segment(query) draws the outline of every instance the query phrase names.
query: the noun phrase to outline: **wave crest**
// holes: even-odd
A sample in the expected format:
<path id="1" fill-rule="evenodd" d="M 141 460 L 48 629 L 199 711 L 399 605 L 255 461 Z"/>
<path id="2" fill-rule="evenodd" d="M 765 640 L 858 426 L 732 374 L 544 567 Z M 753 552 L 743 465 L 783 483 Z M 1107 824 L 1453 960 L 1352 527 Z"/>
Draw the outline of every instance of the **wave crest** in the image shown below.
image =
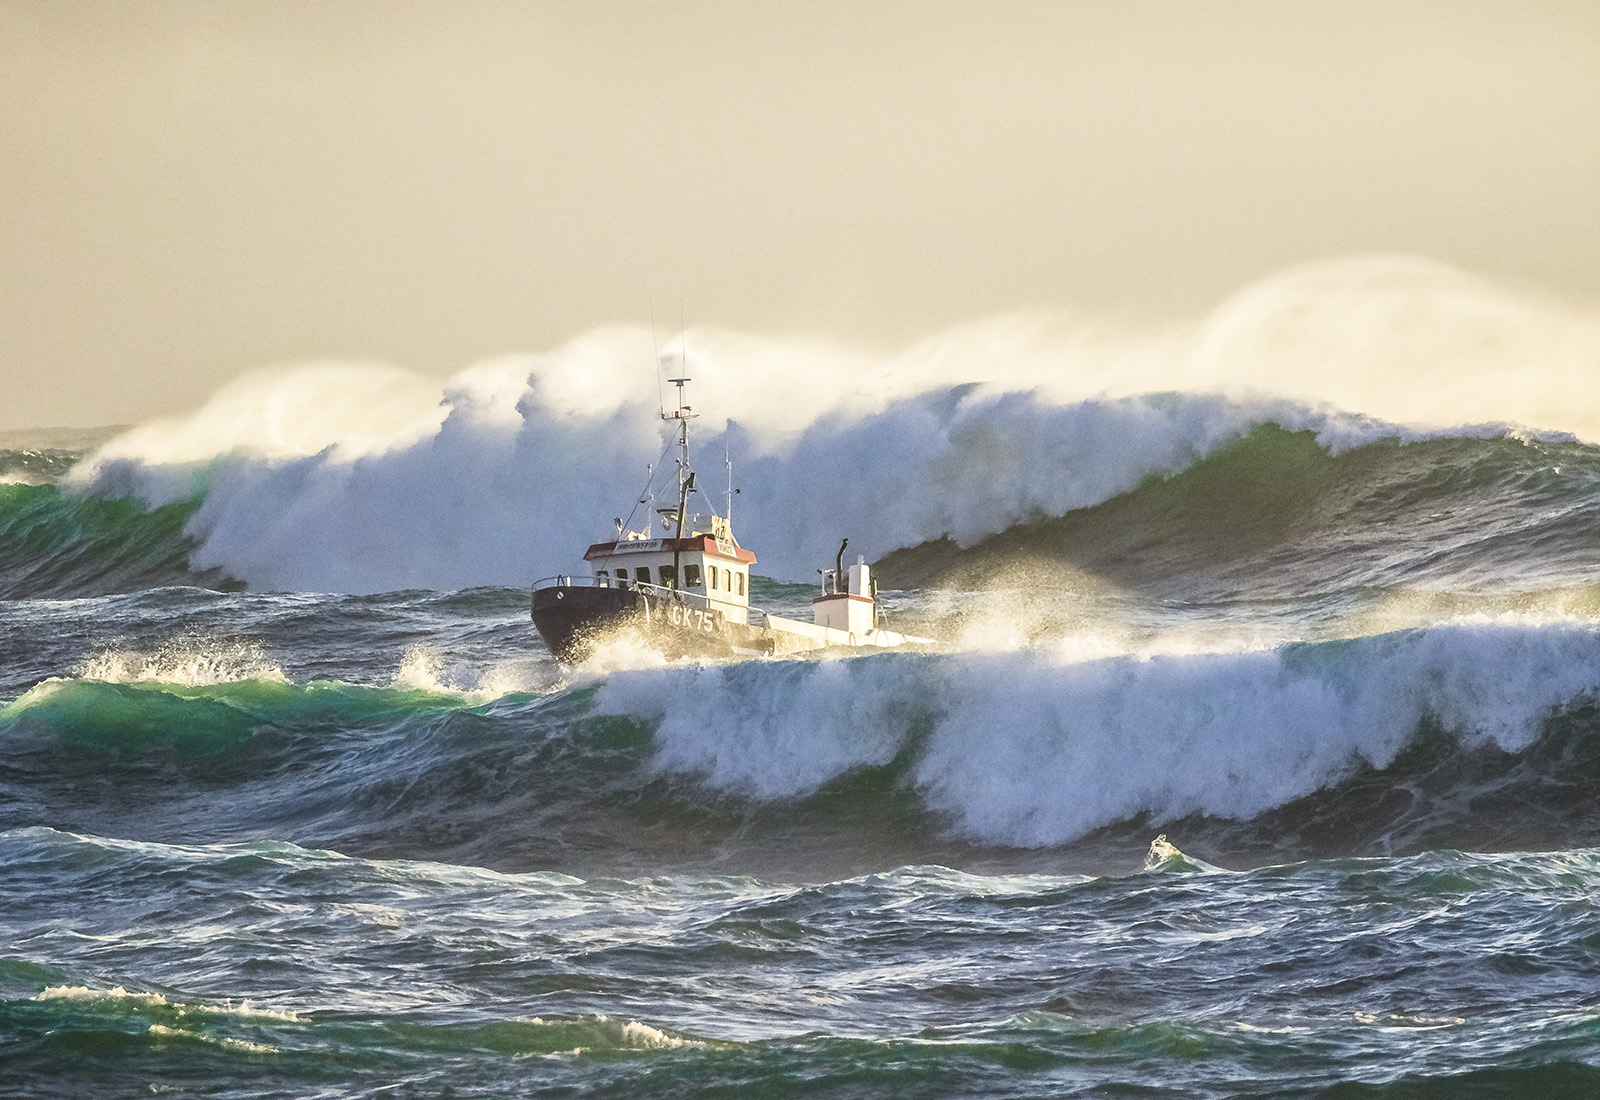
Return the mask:
<path id="1" fill-rule="evenodd" d="M 759 799 L 805 798 L 853 771 L 900 761 L 923 803 L 962 834 L 987 844 L 1033 847 L 1066 843 L 1103 826 L 1143 817 L 1161 823 L 1200 814 L 1243 821 L 1341 782 L 1359 765 L 1387 769 L 1428 723 L 1435 723 L 1466 747 L 1486 743 L 1508 754 L 1529 748 L 1555 712 L 1592 701 L 1600 687 L 1600 629 L 1590 626 L 1519 628 L 1463 625 L 1252 652 L 1116 658 L 1066 664 L 1036 650 L 996 655 L 878 656 L 846 661 L 760 663 L 618 674 L 605 684 L 596 702 L 603 713 L 626 714 L 654 729 L 657 767 L 696 775 L 717 790 Z"/>

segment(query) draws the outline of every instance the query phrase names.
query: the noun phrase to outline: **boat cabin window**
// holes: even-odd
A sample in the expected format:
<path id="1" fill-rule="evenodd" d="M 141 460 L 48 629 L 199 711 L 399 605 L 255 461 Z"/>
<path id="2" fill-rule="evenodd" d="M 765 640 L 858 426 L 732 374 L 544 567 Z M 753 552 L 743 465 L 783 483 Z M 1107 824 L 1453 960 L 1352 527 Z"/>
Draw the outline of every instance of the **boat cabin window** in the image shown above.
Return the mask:
<path id="1" fill-rule="evenodd" d="M 745 574 L 741 571 L 735 574 L 737 586 L 737 594 L 741 596 L 745 595 Z"/>
<path id="2" fill-rule="evenodd" d="M 718 583 L 718 568 L 714 567 L 708 567 L 708 572 L 709 588 L 712 590 L 717 590 L 719 586 Z"/>
<path id="3" fill-rule="evenodd" d="M 597 580 L 602 587 L 609 586 L 609 570 L 598 570 L 596 573 Z"/>
<path id="4" fill-rule="evenodd" d="M 684 566 L 684 582 L 685 586 L 691 588 L 697 587 L 701 584 L 700 569 L 699 564 L 689 564 Z"/>
<path id="5" fill-rule="evenodd" d="M 650 581 L 650 572 L 648 567 L 640 567 L 636 569 L 636 578 L 638 582 L 648 584 Z"/>
<path id="6" fill-rule="evenodd" d="M 675 584 L 676 576 L 675 567 L 670 565 L 663 565 L 658 568 L 660 580 L 660 584 L 667 587 L 671 587 Z"/>

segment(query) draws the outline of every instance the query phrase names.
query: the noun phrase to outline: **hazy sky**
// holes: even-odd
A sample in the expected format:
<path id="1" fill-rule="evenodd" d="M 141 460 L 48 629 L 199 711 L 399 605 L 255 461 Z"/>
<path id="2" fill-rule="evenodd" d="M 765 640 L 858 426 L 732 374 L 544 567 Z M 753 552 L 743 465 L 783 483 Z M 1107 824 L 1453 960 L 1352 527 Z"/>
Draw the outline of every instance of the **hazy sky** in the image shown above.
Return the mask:
<path id="1" fill-rule="evenodd" d="M 797 331 L 887 347 L 984 314 L 1029 307 L 1162 318 L 1194 316 L 1247 282 L 1294 262 L 1361 251 L 1411 251 L 1589 306 L 1600 300 L 1600 2 L 1064 3 L 709 3 L 93 2 L 0 0 L 0 427 L 128 421 L 197 404 L 221 381 L 263 364 L 327 357 L 385 360 L 442 376 L 488 354 L 547 349 L 595 325 L 660 317 L 755 331 Z"/>

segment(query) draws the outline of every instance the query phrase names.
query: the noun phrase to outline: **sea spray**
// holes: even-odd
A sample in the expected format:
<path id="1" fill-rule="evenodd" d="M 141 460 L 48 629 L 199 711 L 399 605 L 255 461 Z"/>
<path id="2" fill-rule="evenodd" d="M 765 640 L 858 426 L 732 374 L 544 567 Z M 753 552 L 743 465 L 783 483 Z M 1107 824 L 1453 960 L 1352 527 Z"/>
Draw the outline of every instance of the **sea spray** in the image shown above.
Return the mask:
<path id="1" fill-rule="evenodd" d="M 1010 589 L 1020 597 L 1018 611 L 993 626 L 1018 626 L 1029 617 L 1029 603 L 1047 605 L 1062 620 L 1108 596 L 1146 594 L 1189 602 L 1217 604 L 1309 599 L 1357 590 L 1428 589 L 1446 599 L 1567 588 L 1575 593 L 1600 574 L 1600 448 L 1574 442 L 1508 437 L 1383 440 L 1338 453 L 1327 452 L 1313 433 L 1264 423 L 1227 442 L 1173 476 L 1148 478 L 1133 491 L 1061 516 L 1035 518 L 965 547 L 946 539 L 891 553 L 877 563 L 875 574 L 884 585 L 908 588 Z"/>
<path id="2" fill-rule="evenodd" d="M 1012 317 L 955 328 L 895 354 L 871 356 L 818 343 L 703 330 L 688 340 L 693 403 L 708 419 L 697 445 L 734 456 L 743 493 L 736 524 L 770 576 L 805 578 L 844 534 L 869 557 L 945 535 L 965 544 L 1035 517 L 1061 515 L 1128 491 L 1149 475 L 1171 474 L 1262 422 L 1310 432 L 1335 454 L 1382 438 L 1481 437 L 1571 431 L 1600 440 L 1600 416 L 1581 398 L 1600 369 L 1600 329 L 1588 318 L 1515 297 L 1425 261 L 1381 256 L 1286 272 L 1242 292 L 1191 331 L 1109 334 L 1101 325 Z M 371 592 L 411 587 L 518 585 L 564 568 L 636 498 L 646 466 L 662 454 L 645 332 L 618 326 L 589 333 L 548 354 L 494 359 L 468 369 L 422 400 L 423 384 L 390 368 L 333 364 L 241 379 L 184 423 L 153 426 L 113 441 L 74 475 L 73 484 L 158 505 L 204 492 L 205 502 L 187 524 L 198 566 L 225 571 L 259 588 Z M 363 386 L 387 395 L 375 405 L 362 401 Z"/>
<path id="3" fill-rule="evenodd" d="M 265 653 L 259 642 L 252 639 L 216 639 L 192 632 L 166 642 L 148 652 L 111 645 L 103 647 L 74 670 L 74 678 L 121 684 L 154 683 L 188 687 L 200 687 L 244 681 L 287 681 L 283 672 Z"/>
<path id="4" fill-rule="evenodd" d="M 1593 700 L 1600 687 L 1600 630 L 1588 625 L 1516 629 L 1484 623 L 1252 652 L 1126 657 L 1062 663 L 1046 652 L 1026 651 L 989 655 L 914 656 L 889 654 L 846 661 L 793 661 L 619 673 L 605 683 L 596 703 L 603 713 L 630 715 L 653 729 L 656 767 L 698 776 L 715 789 L 759 800 L 807 797 L 856 769 L 882 767 L 909 750 L 906 779 L 957 832 L 988 844 L 1028 847 L 1064 843 L 1102 826 L 1143 815 L 1160 822 L 1197 814 L 1244 820 L 1339 782 L 1357 762 L 1386 768 L 1429 720 L 1466 745 L 1485 741 L 1510 754 L 1529 747 L 1554 712 Z"/>
<path id="5" fill-rule="evenodd" d="M 955 328 L 892 355 L 698 329 L 688 363 L 712 454 L 726 441 L 740 484 L 734 521 L 773 574 L 804 579 L 845 533 L 865 553 L 913 542 L 925 574 L 883 602 L 944 640 L 931 651 L 724 663 L 671 661 L 624 638 L 576 670 L 552 663 L 528 621 L 528 578 L 562 570 L 635 494 L 658 448 L 643 329 L 599 329 L 548 355 L 491 360 L 441 386 L 391 368 L 320 367 L 230 387 L 193 417 L 132 434 L 63 480 L 60 460 L 25 454 L 1 472 L 0 518 L 10 596 L 0 608 L 0 1043 L 8 1088 L 23 1095 L 573 1095 L 998 1096 L 1158 1092 L 1175 1096 L 1591 1096 L 1600 1090 L 1593 897 L 1600 882 L 1600 454 L 1593 441 L 1593 321 L 1419 262 L 1387 257 L 1288 272 L 1248 290 L 1190 329 L 1145 334 L 1022 315 Z M 813 588 L 754 578 L 755 602 L 804 616 Z M 298 592 L 210 592 L 204 563 Z M 508 586 L 436 591 L 480 577 Z"/>
<path id="6" fill-rule="evenodd" d="M 214 475 L 188 531 L 198 541 L 197 565 L 226 567 L 259 588 L 369 592 L 404 588 L 521 584 L 567 568 L 638 494 L 647 464 L 660 461 L 652 409 L 633 404 L 602 417 L 555 422 L 534 405 L 520 425 L 447 421 L 440 434 L 388 453 L 345 461 L 326 455 L 276 462 L 234 459 Z M 1294 409 L 1233 404 L 1219 399 L 1126 399 L 1054 408 L 1029 395 L 966 393 L 905 400 L 862 420 L 807 428 L 779 453 L 739 463 L 738 532 L 773 577 L 804 577 L 848 531 L 869 556 L 946 534 L 973 539 L 1031 515 L 1060 513 L 1129 489 L 1149 474 L 1176 469 L 1265 418 L 1304 419 Z M 748 453 L 748 429 L 704 432 L 699 447 Z M 1001 437 L 1028 447 L 997 447 Z"/>

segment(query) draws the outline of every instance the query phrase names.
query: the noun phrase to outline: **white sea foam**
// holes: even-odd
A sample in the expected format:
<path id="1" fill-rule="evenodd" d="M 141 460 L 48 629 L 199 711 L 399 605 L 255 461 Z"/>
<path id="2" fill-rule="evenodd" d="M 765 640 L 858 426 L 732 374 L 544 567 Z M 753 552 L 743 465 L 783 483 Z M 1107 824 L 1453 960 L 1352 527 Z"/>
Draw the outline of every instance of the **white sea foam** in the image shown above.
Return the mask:
<path id="1" fill-rule="evenodd" d="M 224 641 L 186 635 L 147 651 L 106 647 L 84 660 L 73 672 L 76 678 L 127 684 L 148 682 L 197 687 L 252 680 L 287 681 L 278 665 L 269 659 L 259 644 L 252 641 Z"/>
<path id="2" fill-rule="evenodd" d="M 442 657 L 433 648 L 417 645 L 407 649 L 394 676 L 394 682 L 396 686 L 424 692 L 443 694 L 462 692 L 462 687 L 446 683 Z"/>
<path id="3" fill-rule="evenodd" d="M 668 659 L 658 645 L 654 645 L 641 631 L 630 627 L 607 632 L 595 639 L 589 651 L 581 663 L 565 671 L 571 682 L 598 682 L 618 671 L 646 668 L 660 668 L 672 665 L 694 663 L 690 658 Z"/>
<path id="4" fill-rule="evenodd" d="M 460 695 L 473 702 L 486 702 L 514 692 L 541 692 L 549 690 L 560 683 L 560 673 L 547 662 L 534 657 L 496 661 L 486 667 L 451 659 L 434 647 L 420 644 L 409 647 L 404 653 L 393 677 L 395 686 L 432 693 Z"/>
<path id="5" fill-rule="evenodd" d="M 159 1040 L 169 1040 L 204 1046 L 212 1046 L 225 1050 L 255 1055 L 279 1054 L 279 1047 L 230 1037 L 213 1035 L 204 1032 L 171 1027 L 152 1022 L 148 1028 L 148 1034 Z"/>
<path id="6" fill-rule="evenodd" d="M 1551 712 L 1600 692 L 1600 630 L 1592 625 L 1521 626 L 1481 623 L 1255 651 L 1062 661 L 1047 651 L 935 655 L 890 654 L 850 660 L 765 662 L 619 673 L 606 682 L 596 700 L 603 712 L 629 715 L 654 728 L 658 768 L 699 775 L 717 789 L 763 800 L 802 797 L 857 767 L 884 765 L 910 749 L 909 777 L 931 808 L 948 816 L 959 831 L 986 842 L 1031 846 L 1061 842 L 1145 811 L 1163 821 L 1197 812 L 1244 819 L 1335 782 L 1358 760 L 1386 767 L 1427 718 L 1468 742 L 1486 739 L 1511 752 L 1529 745 Z"/>
<path id="7" fill-rule="evenodd" d="M 240 454 L 269 459 L 318 453 L 331 448 L 342 458 L 390 449 L 436 432 L 443 417 L 436 385 L 418 375 L 390 365 L 328 361 L 254 370 L 218 389 L 194 415 L 163 419 L 140 425 L 106 443 L 95 456 L 101 464 L 127 458 L 166 466 L 207 462 L 221 455 Z"/>
<path id="8" fill-rule="evenodd" d="M 679 1038 L 652 1026 L 631 1020 L 611 1018 L 600 1014 L 594 1018 L 607 1038 L 619 1048 L 634 1050 L 671 1049 L 706 1045 L 701 1042 Z M 544 1022 L 536 1017 L 533 1022 Z"/>
<path id="9" fill-rule="evenodd" d="M 122 986 L 99 988 L 65 985 L 48 987 L 31 997 L 35 1001 L 61 1000 L 96 1001 L 117 1001 L 154 1007 L 164 1007 L 171 1004 L 164 995 L 157 993 L 130 991 Z"/>
<path id="10" fill-rule="evenodd" d="M 54 479 L 46 475 L 19 471 L 0 473 L 0 486 L 11 485 L 37 486 L 52 483 Z"/>
<path id="11" fill-rule="evenodd" d="M 812 340 L 693 330 L 687 341 L 703 488 L 714 489 L 725 449 L 739 462 L 735 524 L 769 576 L 804 578 L 830 557 L 842 534 L 869 557 L 945 534 L 966 543 L 1038 514 L 1060 514 L 1133 488 L 1146 475 L 1173 472 L 1263 420 L 1313 432 L 1334 451 L 1382 437 L 1503 433 L 1506 422 L 1600 441 L 1600 321 L 1500 290 L 1465 274 L 1416 258 L 1378 256 L 1292 270 L 1245 289 L 1193 326 L 1159 332 L 1114 331 L 1088 320 L 1015 315 L 953 328 L 894 354 L 873 355 Z M 648 329 L 619 326 L 593 331 L 548 354 L 505 357 L 476 365 L 437 390 L 398 368 L 328 364 L 246 377 L 187 420 L 144 426 L 110 443 L 71 477 L 74 484 L 162 503 L 205 489 L 205 501 L 189 522 L 196 566 L 219 567 L 259 588 L 350 591 L 524 583 L 574 566 L 581 549 L 626 514 L 662 444 Z"/>

